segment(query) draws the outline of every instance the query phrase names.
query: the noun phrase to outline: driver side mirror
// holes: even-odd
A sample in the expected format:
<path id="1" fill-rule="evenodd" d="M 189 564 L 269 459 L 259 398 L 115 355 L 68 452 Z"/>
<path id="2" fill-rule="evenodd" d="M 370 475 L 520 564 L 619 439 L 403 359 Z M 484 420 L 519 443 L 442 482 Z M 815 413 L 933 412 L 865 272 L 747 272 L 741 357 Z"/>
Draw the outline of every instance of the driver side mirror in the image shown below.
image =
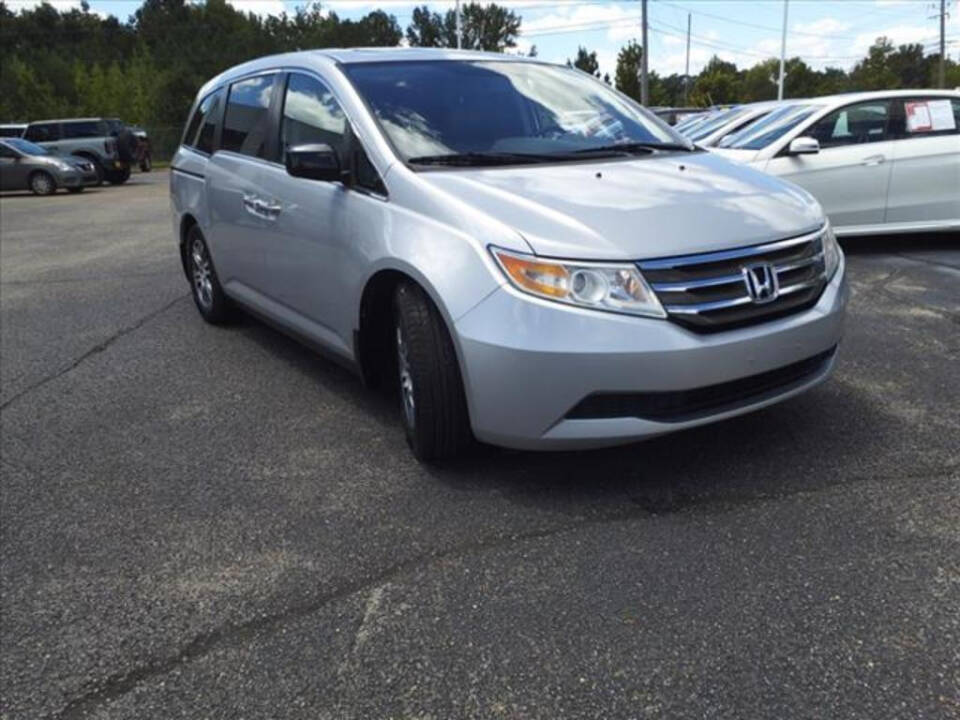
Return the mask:
<path id="1" fill-rule="evenodd" d="M 287 171 L 291 176 L 323 181 L 333 182 L 342 180 L 342 170 L 340 160 L 335 150 L 326 144 L 318 143 L 314 144 L 303 144 L 290 147 L 285 152 L 285 164 Z"/>
<path id="2" fill-rule="evenodd" d="M 816 154 L 820 152 L 820 148 L 819 141 L 814 138 L 806 136 L 796 137 L 789 145 L 788 152 L 789 155 L 795 155 Z"/>

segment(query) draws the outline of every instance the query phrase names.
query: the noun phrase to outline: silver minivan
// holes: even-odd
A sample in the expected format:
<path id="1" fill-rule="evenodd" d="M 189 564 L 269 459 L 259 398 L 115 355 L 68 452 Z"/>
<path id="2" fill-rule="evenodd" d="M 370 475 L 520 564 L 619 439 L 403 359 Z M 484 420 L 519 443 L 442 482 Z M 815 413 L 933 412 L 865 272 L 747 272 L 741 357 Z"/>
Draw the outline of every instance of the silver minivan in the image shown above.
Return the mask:
<path id="1" fill-rule="evenodd" d="M 825 380 L 833 368 L 847 300 L 843 256 L 819 205 L 805 190 L 698 149 L 633 101 L 581 71 L 517 56 L 429 49 L 333 49 L 272 56 L 235 67 L 207 82 L 197 97 L 169 175 L 174 229 L 198 311 L 210 323 L 224 322 L 239 306 L 356 369 L 365 381 L 396 391 L 409 445 L 422 461 L 450 457 L 477 441 L 525 449 L 588 448 L 633 441 L 746 413 L 797 394 Z"/>

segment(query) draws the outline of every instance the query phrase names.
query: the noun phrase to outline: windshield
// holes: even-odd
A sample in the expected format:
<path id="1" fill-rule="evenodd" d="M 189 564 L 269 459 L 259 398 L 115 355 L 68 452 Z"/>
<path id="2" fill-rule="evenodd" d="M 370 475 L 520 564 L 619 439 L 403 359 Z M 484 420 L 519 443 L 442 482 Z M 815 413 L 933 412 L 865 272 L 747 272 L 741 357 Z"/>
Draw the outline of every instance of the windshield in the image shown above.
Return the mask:
<path id="1" fill-rule="evenodd" d="M 689 129 L 685 134 L 689 138 L 695 141 L 704 139 L 716 132 L 740 116 L 748 112 L 747 108 L 741 106 L 723 111 L 697 127 Z"/>
<path id="2" fill-rule="evenodd" d="M 757 122 L 752 124 L 735 134 L 725 143 L 723 147 L 735 149 L 760 150 L 781 137 L 816 112 L 822 106 L 797 104 L 784 106 L 775 110 Z"/>
<path id="3" fill-rule="evenodd" d="M 18 138 L 9 138 L 4 141 L 10 146 L 24 154 L 29 155 L 50 155 L 51 153 L 47 149 L 28 141 Z"/>
<path id="4" fill-rule="evenodd" d="M 508 61 L 407 61 L 384 63 L 361 63 L 345 65 L 345 71 L 404 160 L 412 162 L 448 157 L 505 156 L 534 158 L 538 161 L 586 157 L 574 153 L 600 152 L 613 146 L 654 145 L 690 150 L 693 146 L 651 114 L 598 81 L 576 70 L 539 63 Z"/>

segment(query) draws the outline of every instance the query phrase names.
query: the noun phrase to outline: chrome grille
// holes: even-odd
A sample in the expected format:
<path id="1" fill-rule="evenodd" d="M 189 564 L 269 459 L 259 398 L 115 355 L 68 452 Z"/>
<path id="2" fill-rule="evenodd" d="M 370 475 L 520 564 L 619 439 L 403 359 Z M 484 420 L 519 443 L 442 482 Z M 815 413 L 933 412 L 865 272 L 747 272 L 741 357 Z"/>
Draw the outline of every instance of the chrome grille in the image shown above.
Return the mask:
<path id="1" fill-rule="evenodd" d="M 638 265 L 647 281 L 655 292 L 671 320 L 698 332 L 710 332 L 748 325 L 801 311 L 816 303 L 826 284 L 821 230 L 790 239 L 730 250 L 642 261 Z M 772 301 L 756 300 L 750 295 L 745 268 L 758 264 L 769 264 L 779 286 L 777 295 Z"/>

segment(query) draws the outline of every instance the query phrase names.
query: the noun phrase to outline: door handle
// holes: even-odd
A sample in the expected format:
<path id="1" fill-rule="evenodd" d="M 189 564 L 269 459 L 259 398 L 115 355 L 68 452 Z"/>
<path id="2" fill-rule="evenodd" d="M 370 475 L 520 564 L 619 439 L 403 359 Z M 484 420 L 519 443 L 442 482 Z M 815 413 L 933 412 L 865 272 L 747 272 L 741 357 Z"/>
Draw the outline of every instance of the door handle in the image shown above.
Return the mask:
<path id="1" fill-rule="evenodd" d="M 870 156 L 862 160 L 862 165 L 867 166 L 874 166 L 879 165 L 885 162 L 885 156 L 881 154 Z"/>
<path id="2" fill-rule="evenodd" d="M 283 208 L 282 204 L 270 202 L 254 195 L 245 194 L 242 201 L 245 209 L 250 213 L 258 217 L 266 219 L 274 219 L 279 215 Z"/>

